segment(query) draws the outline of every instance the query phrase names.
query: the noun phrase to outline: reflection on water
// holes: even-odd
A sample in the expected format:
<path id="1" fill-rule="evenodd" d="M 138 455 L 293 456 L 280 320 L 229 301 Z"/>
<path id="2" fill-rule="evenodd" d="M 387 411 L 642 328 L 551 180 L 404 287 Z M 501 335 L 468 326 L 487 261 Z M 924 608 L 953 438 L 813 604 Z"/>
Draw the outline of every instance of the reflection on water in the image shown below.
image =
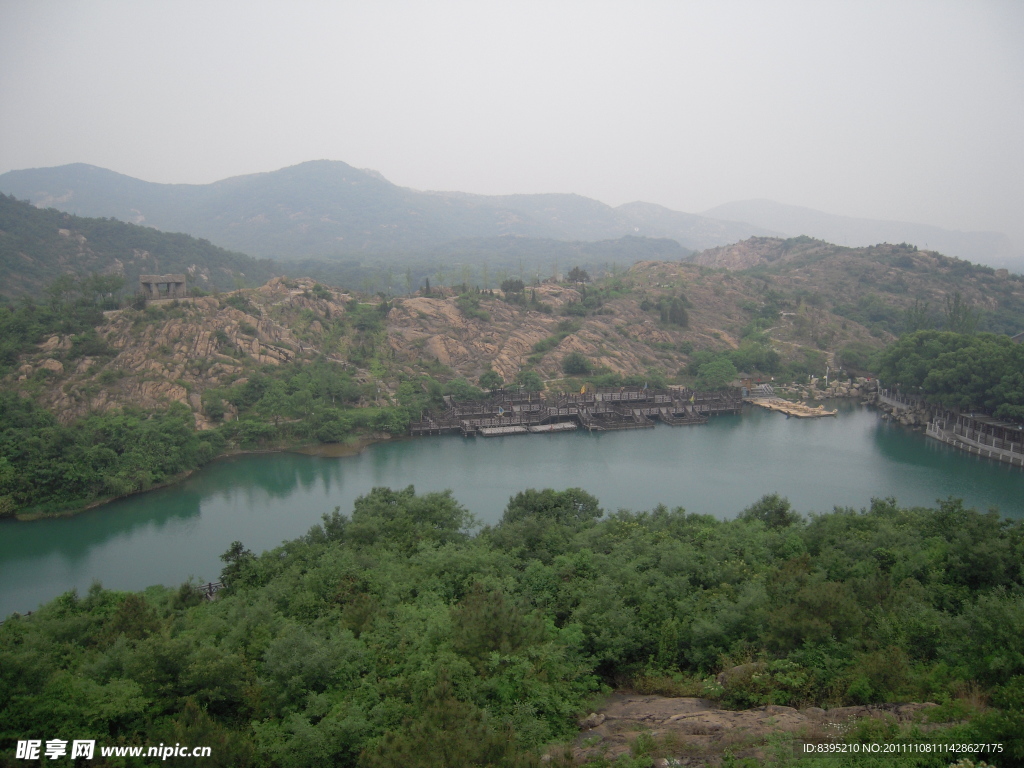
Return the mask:
<path id="1" fill-rule="evenodd" d="M 4 566 L 13 561 L 53 556 L 58 556 L 72 562 L 86 558 L 96 542 L 101 542 L 147 529 L 163 534 L 189 518 L 199 518 L 202 493 L 178 485 L 176 492 L 168 493 L 164 490 L 166 497 L 160 504 L 146 505 L 138 503 L 149 496 L 133 497 L 127 500 L 121 500 L 70 517 L 46 519 L 29 522 L 6 520 L 0 525 L 0 565 Z M 34 535 L 23 535 L 31 528 Z"/>
<path id="2" fill-rule="evenodd" d="M 783 493 L 801 512 L 826 511 L 837 506 L 864 507 L 875 497 L 894 496 L 905 505 L 932 505 L 938 499 L 957 495 L 979 509 L 998 507 L 1006 516 L 1024 518 L 1024 470 L 966 454 L 878 418 L 873 411 L 842 401 L 837 418 L 802 420 L 751 408 L 741 416 L 720 416 L 707 425 L 598 434 L 579 433 L 491 438 L 434 437 L 380 443 L 357 455 L 339 458 L 293 454 L 257 454 L 220 459 L 180 484 L 116 502 L 74 517 L 0 525 L 0 614 L 29 609 L 71 587 L 84 591 L 94 579 L 111 588 L 136 589 L 155 583 L 176 584 L 188 578 L 215 579 L 220 571 L 219 557 L 235 539 L 258 551 L 303 534 L 336 506 L 348 513 L 355 498 L 376 486 L 415 487 L 422 492 L 448 489 L 484 523 L 496 523 L 510 496 L 526 488 L 584 488 L 598 497 L 605 509 L 648 509 L 659 504 L 730 518 L 767 492 Z"/>

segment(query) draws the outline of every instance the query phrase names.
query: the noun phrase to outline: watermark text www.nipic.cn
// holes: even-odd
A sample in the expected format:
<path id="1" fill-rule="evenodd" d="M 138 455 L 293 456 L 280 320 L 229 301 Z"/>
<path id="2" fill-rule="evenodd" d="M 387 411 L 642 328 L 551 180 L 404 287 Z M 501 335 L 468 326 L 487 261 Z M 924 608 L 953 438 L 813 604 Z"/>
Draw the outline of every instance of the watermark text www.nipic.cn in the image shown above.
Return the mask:
<path id="1" fill-rule="evenodd" d="M 95 740 L 85 740 L 42 739 L 38 740 L 18 740 L 15 758 L 25 760 L 56 760 L 61 758 L 93 760 L 96 755 L 97 749 Z M 171 757 L 187 758 L 192 757 L 210 757 L 212 748 L 203 746 L 193 748 L 176 744 L 172 746 L 161 743 L 159 746 L 142 747 L 120 746 L 99 746 L 98 751 L 100 757 L 151 757 L 165 760 Z"/>

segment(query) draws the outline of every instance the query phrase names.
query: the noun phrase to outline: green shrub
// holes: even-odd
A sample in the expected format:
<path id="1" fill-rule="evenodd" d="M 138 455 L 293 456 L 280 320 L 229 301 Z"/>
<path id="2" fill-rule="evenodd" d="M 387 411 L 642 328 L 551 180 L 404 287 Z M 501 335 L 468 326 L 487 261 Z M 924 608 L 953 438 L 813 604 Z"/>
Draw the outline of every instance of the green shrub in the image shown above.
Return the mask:
<path id="1" fill-rule="evenodd" d="M 563 358 L 561 366 L 564 373 L 571 376 L 580 375 L 588 375 L 592 370 L 592 366 L 589 360 L 585 356 L 578 352 L 571 352 Z"/>
<path id="2" fill-rule="evenodd" d="M 233 293 L 222 299 L 225 304 L 249 315 L 257 316 L 258 312 L 247 297 L 240 293 Z"/>

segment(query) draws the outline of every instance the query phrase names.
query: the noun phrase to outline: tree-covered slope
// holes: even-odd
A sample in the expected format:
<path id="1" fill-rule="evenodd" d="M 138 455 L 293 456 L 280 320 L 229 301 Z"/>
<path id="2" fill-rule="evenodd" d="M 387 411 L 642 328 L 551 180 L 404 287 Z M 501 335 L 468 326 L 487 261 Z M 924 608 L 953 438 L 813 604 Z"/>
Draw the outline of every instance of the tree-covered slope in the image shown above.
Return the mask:
<path id="1" fill-rule="evenodd" d="M 210 290 L 232 290 L 242 283 L 261 284 L 278 272 L 273 263 L 228 251 L 188 235 L 168 233 L 111 219 L 79 217 L 53 209 L 41 209 L 0 193 L 0 295 L 11 297 L 22 295 L 42 296 L 45 288 L 63 274 L 78 280 L 95 273 L 121 276 L 128 295 L 137 291 L 139 274 L 185 273 L 194 287 Z"/>
<path id="2" fill-rule="evenodd" d="M 879 356 L 875 370 L 885 383 L 912 394 L 919 394 L 934 403 L 952 409 L 964 410 L 981 409 L 998 418 L 1024 422 L 1024 345 L 1014 343 L 1006 336 L 987 334 L 972 335 L 949 332 L 920 331 L 905 336 L 886 348 Z"/>
<path id="3" fill-rule="evenodd" d="M 767 497 L 730 522 L 664 508 L 602 516 L 597 500 L 580 490 L 523 492 L 511 499 L 500 525 L 470 536 L 471 516 L 446 493 L 418 496 L 408 490 L 377 489 L 357 501 L 350 515 L 332 514 L 303 537 L 257 557 L 238 542 L 224 555 L 227 589 L 209 603 L 188 585 L 130 594 L 92 588 L 87 595 L 64 594 L 30 617 L 8 619 L 0 628 L 0 751 L 10 756 L 18 739 L 72 735 L 104 745 L 179 744 L 212 746 L 211 766 L 537 766 L 543 750 L 568 766 L 552 743 L 571 741 L 595 694 L 620 685 L 711 698 L 730 708 L 932 701 L 939 705 L 918 725 L 850 728 L 837 738 L 911 744 L 1000 743 L 1004 752 L 985 758 L 1004 767 L 1024 760 L 1024 585 L 1022 524 L 967 510 L 952 500 L 934 509 L 904 509 L 885 499 L 865 511 L 841 510 L 804 519 L 777 497 Z M 637 732 L 635 766 L 650 764 L 652 747 L 673 760 L 695 754 L 690 746 Z M 907 751 L 887 756 L 886 765 L 946 766 L 929 751 Z M 759 746 L 749 742 L 721 744 L 719 757 Z M 714 674 L 745 664 L 757 674 L 729 674 L 723 687 Z M 800 765 L 836 765 L 834 756 L 821 763 L 804 756 Z"/>

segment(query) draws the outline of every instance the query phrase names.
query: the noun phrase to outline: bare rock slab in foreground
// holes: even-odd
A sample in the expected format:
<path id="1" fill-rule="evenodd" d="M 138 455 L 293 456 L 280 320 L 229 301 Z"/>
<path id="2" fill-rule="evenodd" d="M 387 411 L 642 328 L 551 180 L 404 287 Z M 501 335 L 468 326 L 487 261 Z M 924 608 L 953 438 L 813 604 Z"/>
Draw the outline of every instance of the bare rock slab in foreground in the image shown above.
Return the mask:
<path id="1" fill-rule="evenodd" d="M 612 760 L 629 752 L 639 737 L 651 744 L 652 765 L 717 765 L 726 749 L 738 757 L 758 757 L 771 736 L 786 735 L 811 743 L 839 740 L 855 722 L 864 718 L 890 719 L 899 722 L 912 722 L 922 710 L 935 706 L 931 704 L 874 705 L 824 709 L 813 707 L 802 709 L 773 705 L 738 711 L 717 708 L 715 702 L 698 698 L 673 698 L 645 695 L 613 694 L 602 708 L 581 720 L 581 731 L 572 749 L 572 761 L 578 764 L 601 757 Z"/>

